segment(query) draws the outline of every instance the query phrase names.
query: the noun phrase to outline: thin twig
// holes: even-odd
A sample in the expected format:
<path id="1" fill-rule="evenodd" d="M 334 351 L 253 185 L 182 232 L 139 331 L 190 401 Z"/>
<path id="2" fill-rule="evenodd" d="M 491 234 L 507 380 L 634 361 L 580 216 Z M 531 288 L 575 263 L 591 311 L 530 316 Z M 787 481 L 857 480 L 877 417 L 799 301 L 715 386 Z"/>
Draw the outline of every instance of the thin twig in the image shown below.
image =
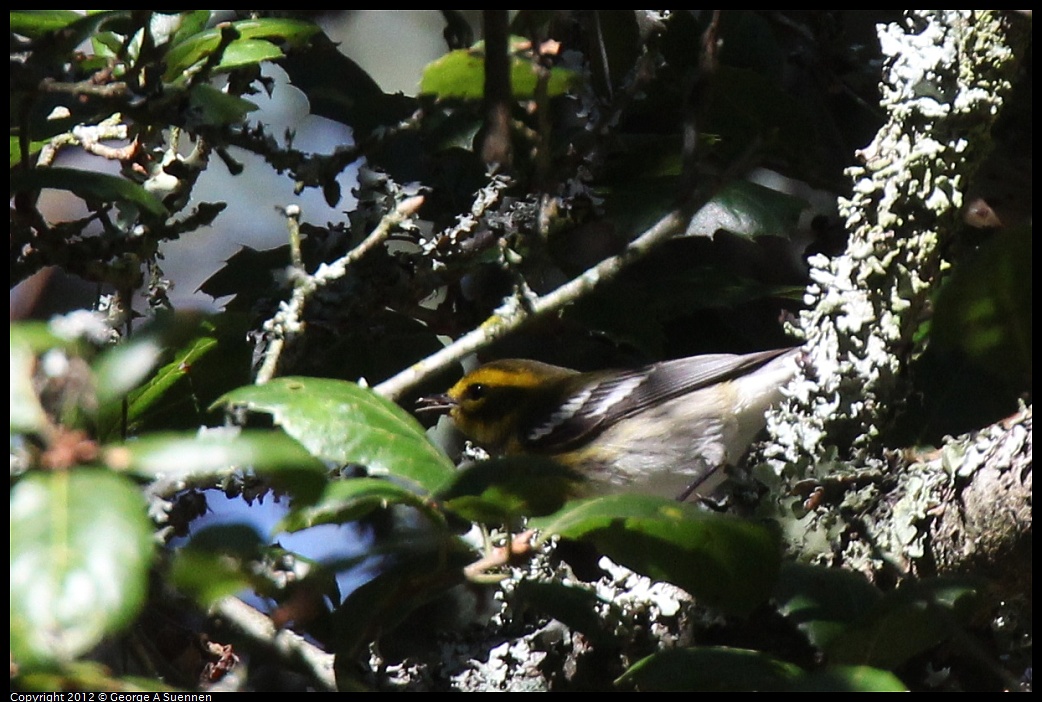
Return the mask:
<path id="1" fill-rule="evenodd" d="M 517 298 L 509 298 L 478 328 L 458 339 L 453 343 L 375 387 L 375 392 L 391 399 L 395 399 L 429 375 L 436 373 L 460 361 L 467 355 L 510 333 L 532 319 L 555 312 L 586 294 L 602 283 L 613 278 L 627 265 L 643 256 L 657 245 L 681 232 L 689 219 L 686 208 L 672 211 L 628 245 L 624 251 L 603 261 L 550 293 L 527 301 L 523 306 Z"/>
<path id="2" fill-rule="evenodd" d="M 396 209 L 385 215 L 375 229 L 357 246 L 342 257 L 329 264 L 322 264 L 313 275 L 307 275 L 303 268 L 298 268 L 293 292 L 289 301 L 281 305 L 279 311 L 263 325 L 264 331 L 271 335 L 271 339 L 265 351 L 264 360 L 256 378 L 256 384 L 262 384 L 274 377 L 282 351 L 286 342 L 304 329 L 303 310 L 310 297 L 319 289 L 344 276 L 348 267 L 386 239 L 397 225 L 417 212 L 423 202 L 423 196 L 415 196 L 402 201 Z"/>

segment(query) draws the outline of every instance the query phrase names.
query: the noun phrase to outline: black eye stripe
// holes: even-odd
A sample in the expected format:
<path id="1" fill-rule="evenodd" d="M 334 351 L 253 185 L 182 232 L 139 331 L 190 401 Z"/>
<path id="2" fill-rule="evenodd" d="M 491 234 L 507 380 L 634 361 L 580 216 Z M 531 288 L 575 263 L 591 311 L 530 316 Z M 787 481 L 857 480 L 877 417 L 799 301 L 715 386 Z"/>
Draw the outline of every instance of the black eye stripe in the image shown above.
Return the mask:
<path id="1" fill-rule="evenodd" d="M 481 383 L 473 383 L 466 388 L 465 394 L 465 398 L 469 400 L 480 400 L 486 395 L 487 386 Z"/>

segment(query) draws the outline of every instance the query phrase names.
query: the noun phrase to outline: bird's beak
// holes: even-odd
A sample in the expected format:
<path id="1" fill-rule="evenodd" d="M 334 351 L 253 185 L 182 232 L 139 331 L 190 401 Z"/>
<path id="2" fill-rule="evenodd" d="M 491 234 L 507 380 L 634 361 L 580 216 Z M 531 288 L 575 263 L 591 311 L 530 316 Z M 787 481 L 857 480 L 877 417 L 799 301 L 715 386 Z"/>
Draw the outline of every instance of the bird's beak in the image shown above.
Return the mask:
<path id="1" fill-rule="evenodd" d="M 438 395 L 424 396 L 417 399 L 417 406 L 415 411 L 418 413 L 424 413 L 447 414 L 458 404 L 456 400 L 447 394 L 443 393 Z"/>

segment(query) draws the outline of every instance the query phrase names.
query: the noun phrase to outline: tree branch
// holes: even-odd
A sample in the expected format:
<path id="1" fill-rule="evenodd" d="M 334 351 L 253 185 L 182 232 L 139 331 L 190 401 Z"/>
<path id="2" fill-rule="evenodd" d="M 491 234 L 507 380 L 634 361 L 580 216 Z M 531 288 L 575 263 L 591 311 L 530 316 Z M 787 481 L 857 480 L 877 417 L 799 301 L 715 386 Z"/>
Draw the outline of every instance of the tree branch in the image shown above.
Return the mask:
<path id="1" fill-rule="evenodd" d="M 224 597 L 212 606 L 211 613 L 221 618 L 233 630 L 249 639 L 251 643 L 273 651 L 295 669 L 305 672 L 314 683 L 326 691 L 337 690 L 333 666 L 335 657 L 308 643 L 302 636 L 290 631 L 277 629 L 269 617 L 235 597 Z"/>
<path id="2" fill-rule="evenodd" d="M 849 524 L 842 553 L 803 554 L 808 557 L 840 560 L 852 568 L 874 573 L 885 561 L 904 563 L 914 560 L 922 543 L 918 534 L 898 540 L 885 524 L 851 526 L 850 514 L 866 515 L 875 500 L 882 500 L 882 479 L 893 489 L 900 470 L 879 444 L 884 428 L 904 395 L 900 372 L 914 345 L 913 339 L 941 273 L 944 244 L 959 225 L 965 183 L 972 177 L 990 147 L 990 130 L 1010 89 L 1021 51 L 1018 36 L 998 12 L 950 11 L 909 11 L 902 22 L 878 28 L 885 59 L 881 103 L 889 118 L 870 145 L 858 154 L 863 163 L 846 171 L 853 180 L 853 198 L 839 202 L 851 235 L 845 255 L 833 259 L 817 256 L 811 259 L 813 283 L 806 292 L 813 305 L 798 320 L 806 338 L 812 376 L 799 379 L 791 388 L 789 405 L 768 418 L 770 440 L 759 457 L 771 475 L 820 480 L 824 476 L 864 474 L 872 483 L 862 491 L 848 490 L 842 500 L 809 508 L 817 518 L 805 519 L 790 533 L 793 547 L 802 550 L 814 542 L 826 550 L 839 541 L 836 531 Z M 924 529 L 931 508 L 944 502 L 944 497 L 929 490 L 906 492 L 917 497 L 911 530 Z M 780 517 L 791 520 L 797 498 L 788 495 L 777 506 Z"/>
<path id="3" fill-rule="evenodd" d="M 460 361 L 467 355 L 514 331 L 529 321 L 556 312 L 590 292 L 603 283 L 613 278 L 626 266 L 645 255 L 657 245 L 682 232 L 690 217 L 685 210 L 678 209 L 669 213 L 627 246 L 624 251 L 603 261 L 550 293 L 521 301 L 518 297 L 508 298 L 489 318 L 476 329 L 418 363 L 376 386 L 373 390 L 390 399 L 396 399 L 429 375 L 439 372 Z"/>

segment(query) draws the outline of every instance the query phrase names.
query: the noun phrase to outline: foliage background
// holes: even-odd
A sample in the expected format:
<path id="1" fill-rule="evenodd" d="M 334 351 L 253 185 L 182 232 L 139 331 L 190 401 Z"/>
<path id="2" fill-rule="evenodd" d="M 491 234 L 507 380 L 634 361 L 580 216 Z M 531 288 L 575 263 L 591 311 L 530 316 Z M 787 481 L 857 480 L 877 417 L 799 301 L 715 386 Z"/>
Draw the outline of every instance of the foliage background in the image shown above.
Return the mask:
<path id="1" fill-rule="evenodd" d="M 388 91 L 354 61 L 351 42 L 336 46 L 310 16 L 225 17 L 212 12 L 35 11 L 11 13 L 11 284 L 67 273 L 97 286 L 96 312 L 12 324 L 12 685 L 28 689 L 234 688 L 519 689 L 1018 689 L 1030 664 L 1030 16 L 980 14 L 601 12 L 438 13 L 446 53 L 415 76 L 416 96 Z M 461 472 L 401 408 L 457 378 L 462 357 L 527 356 L 584 369 L 633 364 L 709 351 L 744 351 L 788 344 L 783 316 L 808 339 L 818 384 L 793 393 L 802 455 L 766 448 L 734 498 L 747 520 L 632 495 L 565 504 L 566 473 L 541 463 L 488 463 Z M 289 243 L 264 250 L 242 247 L 201 286 L 222 305 L 213 315 L 174 308 L 162 254 L 172 245 L 211 251 L 196 233 L 227 226 L 228 211 L 205 177 L 218 170 L 247 181 L 269 170 L 312 198 L 278 203 Z M 369 537 L 364 555 L 317 563 L 243 524 L 191 529 L 215 489 L 247 502 L 280 498 L 290 505 L 279 532 L 351 523 Z M 543 554 L 516 564 L 500 588 L 486 582 L 507 565 L 458 534 L 463 522 L 512 527 L 532 516 L 544 533 L 582 542 L 659 583 L 621 574 L 586 585 L 579 560 Z M 916 57 L 907 45 L 884 58 L 875 34 L 877 21 L 975 57 L 928 74 L 907 99 L 877 90 Z M 268 91 L 295 91 L 351 140 L 307 149 L 257 108 Z M 970 513 L 977 476 L 998 465 L 985 508 L 1010 519 L 982 527 L 973 558 L 963 558 L 943 513 Z M 870 273 L 851 276 L 875 310 L 853 326 L 850 300 L 835 302 L 838 348 L 827 341 L 829 293 L 843 289 L 840 271 L 867 264 Z M 961 155 L 923 165 L 892 145 L 933 140 Z M 816 395 L 837 403 L 828 419 L 798 415 Z M 364 570 L 366 585 L 340 593 L 334 573 Z M 269 599 L 265 616 L 232 596 L 247 587 Z M 972 86 L 989 109 L 959 112 Z M 75 207 L 59 214 L 44 205 L 56 193 Z M 883 181 L 878 199 L 859 177 L 867 172 Z M 770 427 L 775 446 L 785 446 L 781 418 Z M 192 530 L 188 547 L 160 545 Z M 811 426 L 825 438 L 810 448 Z"/>

